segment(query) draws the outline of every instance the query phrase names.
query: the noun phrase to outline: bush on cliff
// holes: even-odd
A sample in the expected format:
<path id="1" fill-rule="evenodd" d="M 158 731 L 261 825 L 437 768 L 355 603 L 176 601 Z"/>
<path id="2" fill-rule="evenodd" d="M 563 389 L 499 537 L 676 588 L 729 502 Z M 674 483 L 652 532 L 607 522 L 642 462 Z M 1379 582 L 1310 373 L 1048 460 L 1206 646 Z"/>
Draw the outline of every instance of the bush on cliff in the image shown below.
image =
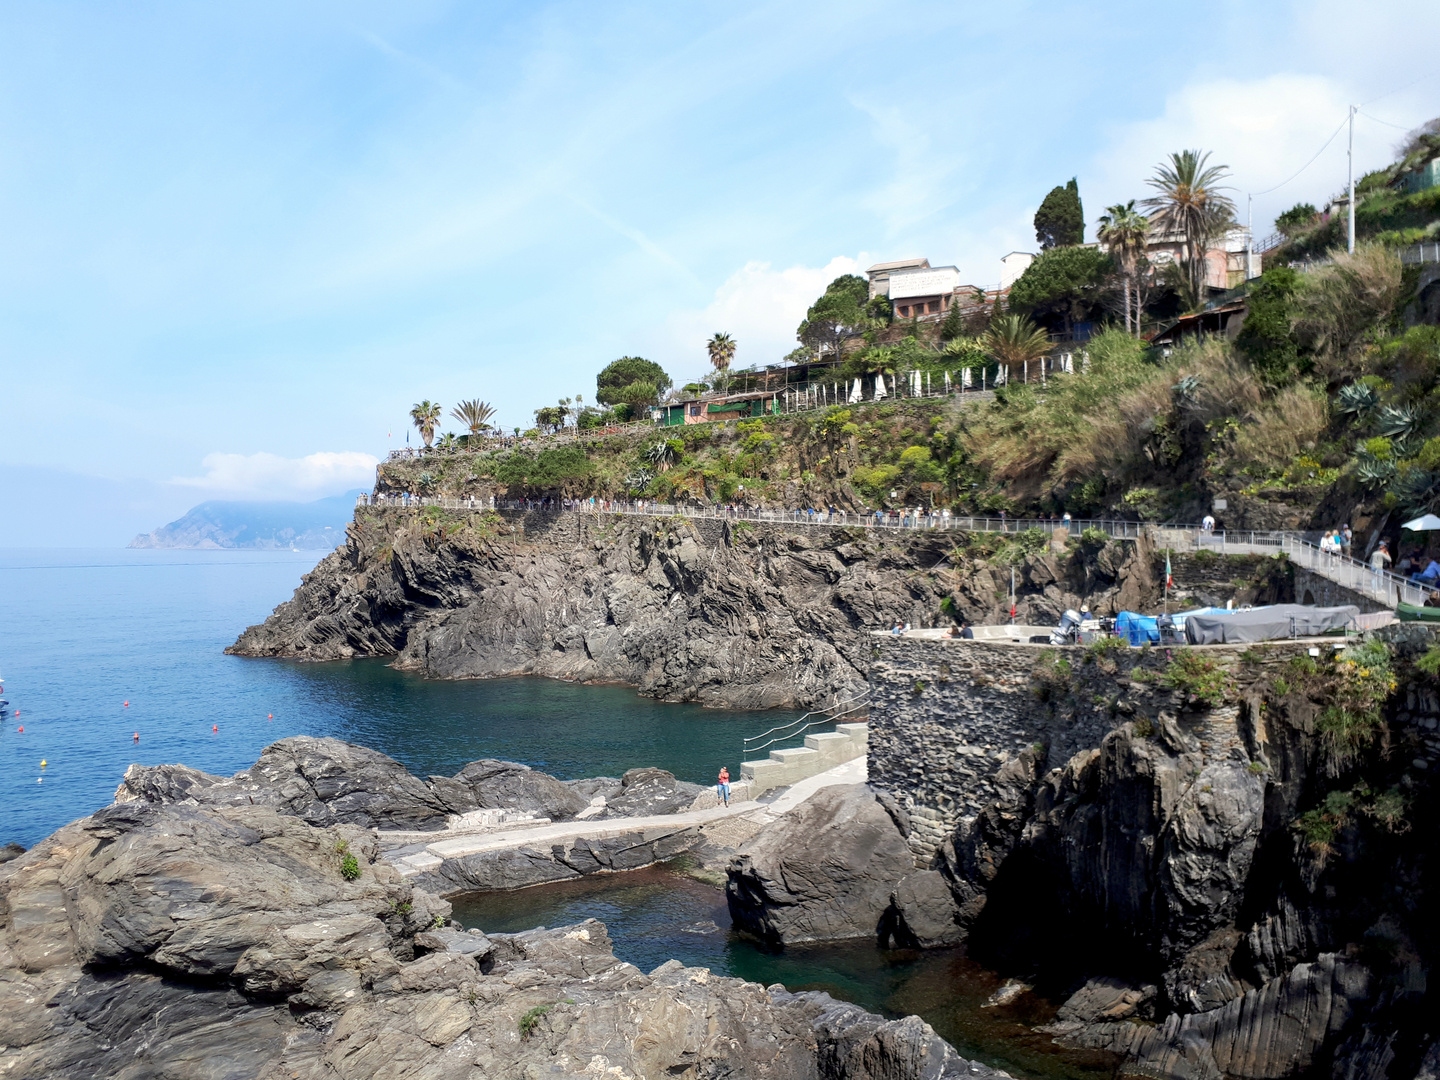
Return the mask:
<path id="1" fill-rule="evenodd" d="M 1189 649 L 1181 649 L 1176 652 L 1162 675 L 1162 681 L 1164 685 L 1183 694 L 1188 704 L 1211 708 L 1221 705 L 1232 686 L 1232 681 L 1228 673 L 1217 661 L 1203 656 Z"/>

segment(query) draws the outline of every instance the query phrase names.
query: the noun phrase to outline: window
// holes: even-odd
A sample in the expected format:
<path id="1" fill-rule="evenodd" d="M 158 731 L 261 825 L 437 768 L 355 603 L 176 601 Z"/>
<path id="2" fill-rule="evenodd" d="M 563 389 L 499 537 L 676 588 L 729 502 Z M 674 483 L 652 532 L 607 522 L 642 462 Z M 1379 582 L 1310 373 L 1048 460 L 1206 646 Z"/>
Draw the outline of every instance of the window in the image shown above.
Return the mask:
<path id="1" fill-rule="evenodd" d="M 910 313 L 909 306 L 901 306 L 899 310 L 901 317 L 909 317 Z"/>
<path id="2" fill-rule="evenodd" d="M 939 309 L 939 305 L 938 301 L 931 301 L 926 305 L 927 313 L 937 313 Z"/>
<path id="3" fill-rule="evenodd" d="M 701 410 L 702 406 L 697 403 L 689 406 L 689 415 L 693 416 L 697 416 L 701 415 Z"/>

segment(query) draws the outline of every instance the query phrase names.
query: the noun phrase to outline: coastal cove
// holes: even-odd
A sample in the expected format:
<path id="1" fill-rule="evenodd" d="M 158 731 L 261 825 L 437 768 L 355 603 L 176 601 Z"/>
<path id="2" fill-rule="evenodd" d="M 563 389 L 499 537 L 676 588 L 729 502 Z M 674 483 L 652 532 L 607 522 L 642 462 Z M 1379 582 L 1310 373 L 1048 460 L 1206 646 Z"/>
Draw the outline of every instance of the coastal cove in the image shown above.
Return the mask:
<path id="1" fill-rule="evenodd" d="M 659 702 L 622 686 L 584 685 L 540 678 L 439 681 L 392 669 L 379 659 L 313 663 L 246 659 L 222 654 L 239 628 L 258 621 L 293 590 L 317 560 L 314 552 L 11 550 L 0 552 L 0 578 L 8 613 L 0 625 L 0 667 L 11 709 L 0 732 L 0 805 L 6 809 L 3 842 L 31 845 L 55 829 L 108 803 L 128 765 L 179 762 L 224 775 L 251 765 L 263 746 L 290 735 L 331 735 L 392 755 L 417 775 L 450 774 L 466 762 L 489 756 L 519 761 L 565 779 L 621 773 L 638 765 L 656 765 L 692 782 L 707 783 L 724 762 L 737 774 L 742 740 L 797 714 L 787 711 L 741 712 Z"/>

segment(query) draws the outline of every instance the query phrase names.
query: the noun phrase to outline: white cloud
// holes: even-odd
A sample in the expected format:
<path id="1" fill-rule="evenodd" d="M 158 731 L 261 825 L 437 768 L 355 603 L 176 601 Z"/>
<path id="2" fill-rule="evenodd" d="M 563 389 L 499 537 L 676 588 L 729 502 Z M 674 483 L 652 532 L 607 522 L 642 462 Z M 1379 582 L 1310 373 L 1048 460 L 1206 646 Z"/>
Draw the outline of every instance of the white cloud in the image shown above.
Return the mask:
<path id="1" fill-rule="evenodd" d="M 247 455 L 232 453 L 210 453 L 202 459 L 203 477 L 176 477 L 170 482 L 178 486 L 201 489 L 212 495 L 281 501 L 311 499 L 336 494 L 355 487 L 371 487 L 379 459 L 367 453 L 352 451 L 314 453 L 300 458 L 288 458 L 264 452 Z"/>
<path id="2" fill-rule="evenodd" d="M 1275 213 L 1304 200 L 1321 206 L 1328 197 L 1343 190 L 1346 178 L 1346 133 L 1342 130 L 1312 164 L 1287 184 L 1345 120 L 1353 90 L 1339 80 L 1319 75 L 1279 74 L 1253 80 L 1223 79 L 1193 82 L 1166 98 L 1161 115 L 1115 128 L 1082 183 L 1088 218 L 1092 224 L 1107 205 L 1151 194 L 1144 181 L 1169 152 L 1192 148 L 1212 151 L 1211 163 L 1229 165 L 1233 198 L 1242 223 L 1246 212 L 1246 192 L 1261 192 L 1282 184 L 1275 192 L 1255 196 L 1254 225 L 1257 235 L 1268 233 Z M 1355 127 L 1356 176 L 1387 163 L 1398 132 L 1360 118 Z"/>
<path id="3" fill-rule="evenodd" d="M 683 310 L 671 314 L 666 321 L 657 352 L 667 359 L 678 384 L 709 370 L 704 345 L 715 332 L 729 332 L 737 341 L 734 367 L 777 362 L 796 347 L 795 331 L 809 307 L 835 277 L 862 272 L 868 260 L 863 252 L 858 257 L 836 256 L 822 267 L 794 266 L 778 270 L 768 262 L 753 261 L 745 264 L 717 288 L 712 302 L 702 310 Z"/>

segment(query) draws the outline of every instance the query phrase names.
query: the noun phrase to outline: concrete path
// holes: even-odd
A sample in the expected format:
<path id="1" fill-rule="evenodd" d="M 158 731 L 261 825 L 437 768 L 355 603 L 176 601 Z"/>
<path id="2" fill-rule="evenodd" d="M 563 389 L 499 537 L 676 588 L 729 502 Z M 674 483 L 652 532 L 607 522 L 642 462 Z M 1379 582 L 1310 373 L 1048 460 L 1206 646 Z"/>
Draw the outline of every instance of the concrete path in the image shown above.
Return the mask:
<path id="1" fill-rule="evenodd" d="M 737 801 L 733 799 L 730 805 L 672 814 L 568 822 L 526 826 L 481 833 L 469 833 L 439 838 L 415 852 L 412 845 L 386 854 L 404 877 L 437 868 L 444 860 L 512 848 L 543 847 L 584 839 L 597 840 L 631 833 L 653 831 L 671 833 L 688 828 L 715 824 L 729 819 L 749 818 L 758 825 L 776 819 L 827 786 L 865 782 L 868 774 L 865 758 L 858 758 L 783 789 L 769 799 Z"/>

